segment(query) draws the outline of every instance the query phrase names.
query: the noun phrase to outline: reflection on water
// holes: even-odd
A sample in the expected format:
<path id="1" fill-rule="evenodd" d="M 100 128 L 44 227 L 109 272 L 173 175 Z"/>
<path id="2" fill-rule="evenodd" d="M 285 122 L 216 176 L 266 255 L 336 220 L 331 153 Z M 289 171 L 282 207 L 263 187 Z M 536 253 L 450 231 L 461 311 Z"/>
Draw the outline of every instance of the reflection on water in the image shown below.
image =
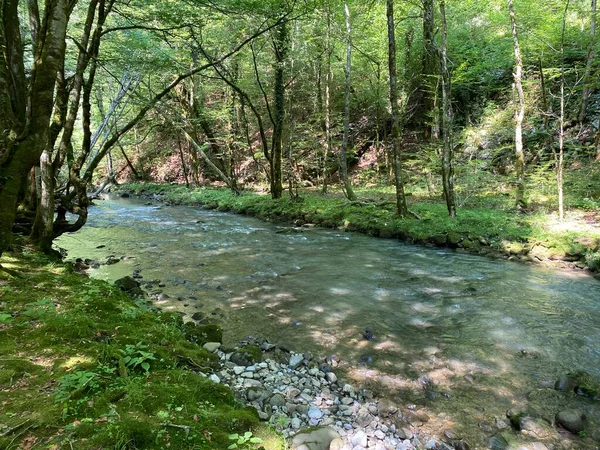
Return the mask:
<path id="1" fill-rule="evenodd" d="M 407 379 L 393 376 L 398 373 L 409 379 L 428 372 L 439 385 L 459 389 L 465 375 L 476 374 L 492 379 L 498 394 L 508 386 L 514 391 L 529 389 L 544 379 L 553 379 L 575 368 L 600 378 L 600 284 L 591 277 L 416 246 L 339 231 L 307 229 L 302 233 L 275 233 L 281 228 L 252 218 L 195 208 L 146 206 L 142 202 L 128 199 L 104 201 L 91 211 L 87 227 L 75 234 L 61 237 L 56 244 L 69 250 L 69 258 L 89 258 L 103 261 L 109 255 L 128 258 L 114 265 L 103 265 L 91 275 L 111 281 L 139 269 L 145 280 L 159 279 L 168 284 L 162 290 L 172 298 L 165 305 L 191 313 L 200 310 L 208 313 L 218 306 L 226 311 L 226 338 L 232 343 L 251 333 L 298 350 L 310 350 L 319 354 L 338 353 L 358 375 L 379 381 L 392 391 L 401 391 Z M 367 325 L 375 331 L 374 342 L 363 340 L 361 333 Z M 488 397 L 494 389 L 479 387 Z M 468 401 L 461 408 L 470 408 Z"/>

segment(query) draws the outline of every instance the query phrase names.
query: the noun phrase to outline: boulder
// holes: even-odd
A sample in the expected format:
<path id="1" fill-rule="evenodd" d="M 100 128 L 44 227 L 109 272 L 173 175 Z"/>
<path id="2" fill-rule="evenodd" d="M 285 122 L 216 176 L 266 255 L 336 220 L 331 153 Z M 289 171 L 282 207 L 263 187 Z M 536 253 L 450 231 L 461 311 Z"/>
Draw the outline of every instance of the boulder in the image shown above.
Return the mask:
<path id="1" fill-rule="evenodd" d="M 575 434 L 584 431 L 584 426 L 585 414 L 580 411 L 576 410 L 568 409 L 570 410 L 564 410 L 556 414 L 555 419 L 558 424 L 567 430 Z"/>
<path id="2" fill-rule="evenodd" d="M 306 430 L 295 435 L 292 440 L 291 449 L 294 450 L 329 450 L 332 442 L 337 439 L 340 439 L 340 435 L 333 428 L 327 427 L 319 427 Z"/>
<path id="3" fill-rule="evenodd" d="M 187 322 L 184 326 L 184 332 L 187 340 L 203 345 L 207 343 L 222 343 L 222 337 L 223 333 L 222 329 L 219 325 L 215 324 L 196 325 L 192 322 Z"/>
<path id="4" fill-rule="evenodd" d="M 130 276 L 126 276 L 122 278 L 115 281 L 114 284 L 118 288 L 133 297 L 144 296 L 144 292 L 141 288 L 139 282 Z"/>

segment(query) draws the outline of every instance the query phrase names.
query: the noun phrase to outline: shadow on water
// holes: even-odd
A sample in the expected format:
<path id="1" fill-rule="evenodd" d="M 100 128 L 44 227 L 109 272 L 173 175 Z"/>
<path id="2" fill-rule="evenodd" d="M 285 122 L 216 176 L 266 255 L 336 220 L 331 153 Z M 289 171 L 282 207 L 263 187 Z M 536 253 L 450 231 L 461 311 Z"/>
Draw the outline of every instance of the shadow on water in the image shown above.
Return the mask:
<path id="1" fill-rule="evenodd" d="M 87 227 L 75 235 L 62 237 L 57 244 L 68 249 L 70 258 L 82 257 L 103 261 L 110 255 L 127 258 L 114 265 L 101 265 L 92 276 L 113 280 L 137 270 L 148 280 L 161 280 L 165 285 L 160 307 L 193 313 L 200 311 L 208 315 L 217 307 L 224 311 L 225 338 L 232 344 L 250 334 L 302 351 L 323 355 L 334 353 L 341 357 L 344 376 L 403 406 L 426 413 L 420 425 L 431 436 L 450 428 L 478 448 L 483 448 L 488 437 L 502 429 L 508 410 L 524 410 L 551 423 L 557 411 L 573 407 L 587 413 L 589 436 L 598 442 L 600 414 L 597 404 L 572 393 L 552 390 L 555 379 L 578 369 L 600 379 L 600 284 L 586 275 L 551 270 L 420 247 L 338 231 L 312 229 L 297 233 L 247 217 L 183 207 L 157 207 L 130 200 L 106 201 L 93 210 Z M 595 448 L 595 444 L 579 440 L 575 448 Z M 364 336 L 365 327 L 370 329 L 367 341 Z"/>

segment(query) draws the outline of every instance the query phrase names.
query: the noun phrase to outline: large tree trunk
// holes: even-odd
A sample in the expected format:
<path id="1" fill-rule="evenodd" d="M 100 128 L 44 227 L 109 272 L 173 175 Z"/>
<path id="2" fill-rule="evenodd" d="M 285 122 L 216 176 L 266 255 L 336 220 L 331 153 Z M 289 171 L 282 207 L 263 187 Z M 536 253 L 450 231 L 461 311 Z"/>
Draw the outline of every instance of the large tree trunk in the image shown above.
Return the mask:
<path id="1" fill-rule="evenodd" d="M 348 199 L 353 201 L 357 198 L 354 192 L 348 176 L 347 159 L 347 154 L 349 139 L 350 102 L 351 72 L 351 54 L 352 50 L 350 14 L 348 5 L 346 2 L 344 6 L 346 25 L 346 55 L 345 78 L 344 116 L 343 135 L 343 140 L 339 158 L 340 162 L 340 173 L 342 180 L 345 195 Z"/>
<path id="2" fill-rule="evenodd" d="M 513 39 L 514 53 L 515 57 L 514 88 L 516 90 L 518 103 L 515 106 L 515 155 L 516 177 L 516 184 L 517 188 L 516 195 L 516 205 L 519 209 L 525 207 L 525 202 L 524 157 L 522 131 L 522 125 L 525 113 L 525 103 L 522 82 L 523 63 L 520 51 L 516 20 L 513 3 L 513 0 L 508 0 L 508 6 Z"/>
<path id="3" fill-rule="evenodd" d="M 38 50 L 31 74 L 30 88 L 26 87 L 23 64 L 23 49 L 20 39 L 17 0 L 6 0 L 0 3 L 2 17 L 0 17 L 0 46 L 7 48 L 0 55 L 0 100 L 2 135 L 0 139 L 0 216 L 0 254 L 9 247 L 11 240 L 11 231 L 15 216 L 20 188 L 32 167 L 37 164 L 48 142 L 50 121 L 53 109 L 57 72 L 64 57 L 66 32 L 69 17 L 76 1 L 59 0 L 47 2 L 41 29 L 37 32 L 38 38 L 36 46 Z M 25 116 L 25 102 L 30 105 Z M 25 130 L 23 118 L 26 118 L 27 127 Z"/>
<path id="4" fill-rule="evenodd" d="M 45 252 L 51 252 L 52 241 L 55 237 L 54 228 L 55 195 L 56 179 L 63 165 L 64 159 L 72 145 L 72 140 L 80 104 L 80 100 L 84 74 L 91 56 L 95 53 L 92 48 L 88 49 L 88 45 L 92 29 L 96 16 L 96 9 L 99 1 L 100 1 L 100 9 L 104 10 L 104 0 L 97 0 L 93 0 L 89 3 L 87 16 L 81 41 L 81 47 L 75 73 L 72 79 L 71 88 L 68 92 L 58 92 L 61 98 L 57 103 L 56 120 L 52 123 L 52 128 L 62 128 L 62 135 L 57 154 L 52 162 L 54 140 L 54 136 L 51 137 L 46 148 L 42 154 L 40 161 L 41 187 L 39 194 L 36 217 L 31 236 L 38 248 Z M 61 102 L 66 105 L 68 93 L 72 93 L 72 100 L 65 119 L 63 114 Z M 59 78 L 61 88 L 64 75 L 61 69 Z M 101 12 L 100 20 L 104 17 Z M 98 30 L 97 40 L 100 37 Z M 60 123 L 61 118 L 65 120 Z"/>
<path id="5" fill-rule="evenodd" d="M 442 120 L 443 141 L 442 162 L 442 169 L 443 189 L 449 215 L 452 217 L 456 216 L 456 211 L 453 174 L 454 170 L 453 163 L 452 117 L 451 94 L 451 79 L 447 64 L 447 26 L 445 8 L 445 0 L 440 0 L 439 4 L 442 27 L 440 57 L 440 67 L 442 86 L 442 107 L 443 111 Z"/>
<path id="6" fill-rule="evenodd" d="M 390 100 L 392 115 L 392 142 L 393 162 L 396 190 L 396 200 L 397 212 L 401 217 L 405 217 L 408 213 L 404 188 L 400 158 L 400 128 L 399 124 L 400 120 L 397 80 L 396 53 L 395 28 L 393 10 L 393 4 L 394 0 L 387 0 L 387 19 L 388 41 L 388 61 L 390 85 Z"/>

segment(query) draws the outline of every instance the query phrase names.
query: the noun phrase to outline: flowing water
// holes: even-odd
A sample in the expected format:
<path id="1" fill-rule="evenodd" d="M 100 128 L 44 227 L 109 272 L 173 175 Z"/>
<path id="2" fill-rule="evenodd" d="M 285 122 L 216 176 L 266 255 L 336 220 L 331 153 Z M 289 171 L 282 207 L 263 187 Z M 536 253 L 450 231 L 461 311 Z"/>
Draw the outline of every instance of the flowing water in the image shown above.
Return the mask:
<path id="1" fill-rule="evenodd" d="M 425 409 L 431 417 L 431 433 L 450 426 L 478 444 L 485 441 L 507 409 L 528 409 L 550 420 L 558 410 L 574 406 L 587 412 L 594 429 L 599 422 L 597 405 L 590 400 L 546 388 L 561 375 L 578 369 L 600 379 L 600 283 L 585 274 L 489 259 L 443 250 L 432 249 L 335 230 L 305 229 L 299 232 L 252 218 L 198 208 L 155 206 L 133 199 L 104 200 L 91 210 L 88 223 L 80 232 L 59 238 L 57 245 L 68 250 L 69 259 L 88 258 L 103 261 L 110 255 L 127 258 L 113 265 L 102 265 L 90 275 L 111 281 L 139 270 L 145 281 L 159 280 L 166 285 L 160 289 L 170 297 L 159 301 L 161 307 L 190 313 L 222 310 L 226 341 L 233 344 L 247 335 L 259 336 L 297 351 L 340 355 L 345 376 L 401 403 Z M 361 336 L 366 326 L 372 329 L 376 337 L 370 341 Z"/>

